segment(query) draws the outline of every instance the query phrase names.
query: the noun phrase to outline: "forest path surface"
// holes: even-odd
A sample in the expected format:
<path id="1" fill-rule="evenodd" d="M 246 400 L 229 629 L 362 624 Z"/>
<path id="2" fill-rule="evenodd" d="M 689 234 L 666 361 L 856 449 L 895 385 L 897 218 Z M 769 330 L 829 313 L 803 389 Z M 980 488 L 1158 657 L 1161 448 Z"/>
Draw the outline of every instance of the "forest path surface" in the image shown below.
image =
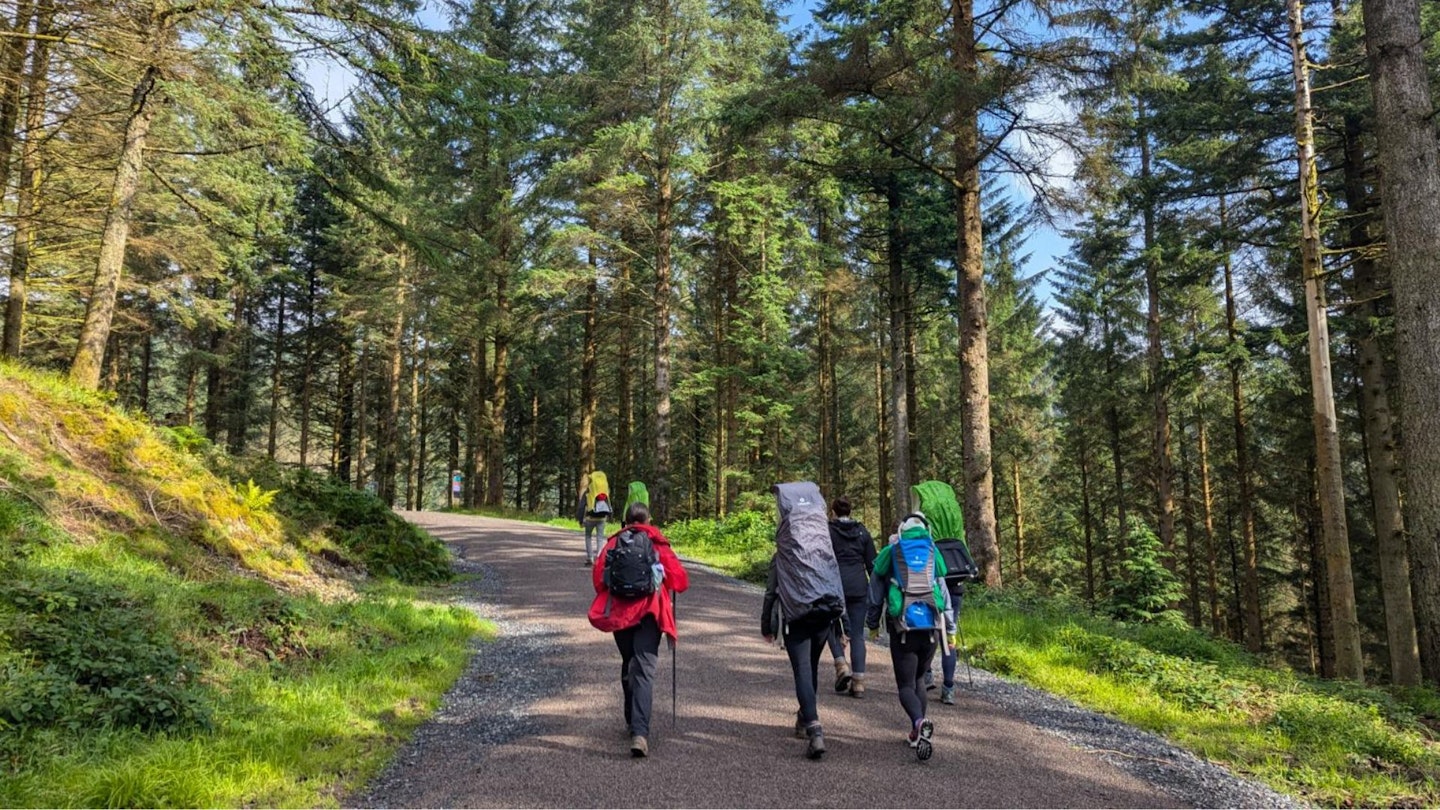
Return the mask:
<path id="1" fill-rule="evenodd" d="M 786 655 L 759 636 L 760 593 L 755 587 L 690 564 L 691 588 L 678 598 L 678 719 L 671 725 L 671 653 L 663 645 L 656 680 L 649 759 L 631 759 L 622 716 L 618 653 L 611 636 L 592 629 L 585 616 L 594 595 L 579 533 L 534 524 L 440 513 L 410 513 L 405 516 L 447 542 L 465 569 L 483 572 L 483 597 L 501 619 L 501 638 L 480 648 L 479 660 L 491 655 L 515 660 L 473 664 L 436 715 L 358 801 L 373 806 L 472 807 L 1175 807 L 1185 802 L 1005 710 L 960 678 L 957 706 L 943 706 L 932 691 L 929 714 L 936 722 L 934 757 L 920 764 L 902 738 L 908 724 L 898 701 L 887 649 L 871 643 L 865 700 L 835 694 L 829 653 L 822 658 L 819 712 L 829 751 L 821 762 L 804 759 L 805 742 L 792 736 L 795 699 Z M 505 636 L 524 628 L 533 642 L 508 649 Z"/>

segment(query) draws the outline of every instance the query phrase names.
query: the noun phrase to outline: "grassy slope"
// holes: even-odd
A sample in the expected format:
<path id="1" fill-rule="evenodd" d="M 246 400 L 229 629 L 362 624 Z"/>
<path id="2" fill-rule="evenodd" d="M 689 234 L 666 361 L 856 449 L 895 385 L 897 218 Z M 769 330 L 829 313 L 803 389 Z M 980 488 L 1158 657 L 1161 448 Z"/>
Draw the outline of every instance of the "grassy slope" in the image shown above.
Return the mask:
<path id="1" fill-rule="evenodd" d="M 0 806 L 331 806 L 377 770 L 461 672 L 473 635 L 488 631 L 464 610 L 443 606 L 443 588 L 420 589 L 364 578 L 349 551 L 312 523 L 306 530 L 270 510 L 270 494 L 250 485 L 236 487 L 210 473 L 202 459 L 181 449 L 185 440 L 119 413 L 94 394 L 76 391 L 55 378 L 0 364 Z M 50 676 L 73 665 L 93 681 Z M 126 649 L 110 638 L 141 627 Z M 142 674 L 140 680 L 100 682 L 118 672 Z M 46 626 L 45 610 L 57 610 L 66 620 Z M 40 653 L 49 643 L 74 655 L 65 656 Z M 53 604 L 36 608 L 36 594 Z"/>

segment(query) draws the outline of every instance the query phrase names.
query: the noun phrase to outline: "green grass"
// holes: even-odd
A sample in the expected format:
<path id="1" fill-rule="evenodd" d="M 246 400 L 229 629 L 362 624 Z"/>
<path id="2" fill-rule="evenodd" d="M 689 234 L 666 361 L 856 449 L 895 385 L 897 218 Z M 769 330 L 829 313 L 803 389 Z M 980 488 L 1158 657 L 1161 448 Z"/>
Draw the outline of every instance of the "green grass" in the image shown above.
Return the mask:
<path id="1" fill-rule="evenodd" d="M 257 580 L 224 578 L 206 581 L 179 577 L 159 563 L 134 554 L 124 538 L 117 536 L 93 545 L 55 545 L 9 563 L 5 573 L 31 576 L 44 571 L 80 572 L 146 607 L 157 626 L 174 630 L 181 649 L 201 666 L 197 697 L 207 708 L 208 723 L 189 723 L 156 732 L 110 725 L 16 727 L 0 723 L 0 806 L 332 806 L 376 772 L 411 731 L 429 714 L 466 665 L 472 636 L 493 632 L 469 612 L 440 603 L 447 591 L 375 582 L 350 600 L 326 602 L 312 596 L 288 596 Z"/>
<path id="2" fill-rule="evenodd" d="M 1092 615 L 1076 604 L 1046 600 L 1023 591 L 982 596 L 967 603 L 964 626 L 978 664 L 1162 735 L 1197 754 L 1321 806 L 1419 807 L 1440 805 L 1440 748 L 1431 727 L 1439 717 L 1440 698 L 1434 691 L 1369 688 L 1304 678 L 1290 671 L 1264 667 L 1234 646 L 1193 630 L 1121 625 Z"/>
<path id="3" fill-rule="evenodd" d="M 277 478 L 277 488 L 236 474 L 238 467 L 191 432 L 154 427 L 55 377 L 0 362 L 0 806 L 335 806 L 382 767 L 462 672 L 475 639 L 495 632 L 467 611 L 450 605 L 449 557 L 440 543 L 403 523 L 374 499 L 327 481 Z"/>

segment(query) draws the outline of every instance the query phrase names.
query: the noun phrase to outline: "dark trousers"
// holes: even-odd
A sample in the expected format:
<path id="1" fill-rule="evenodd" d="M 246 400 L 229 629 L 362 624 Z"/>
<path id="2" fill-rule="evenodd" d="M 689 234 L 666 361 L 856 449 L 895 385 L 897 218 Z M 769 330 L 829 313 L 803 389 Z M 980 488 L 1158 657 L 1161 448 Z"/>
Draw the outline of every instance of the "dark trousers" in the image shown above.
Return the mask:
<path id="1" fill-rule="evenodd" d="M 935 631 L 921 630 L 912 630 L 906 633 L 890 633 L 890 649 L 899 699 L 912 723 L 926 717 L 926 690 L 923 680 L 925 674 L 929 672 L 938 643 Z"/>
<path id="2" fill-rule="evenodd" d="M 614 633 L 615 642 L 622 656 L 621 681 L 624 697 L 624 715 L 633 735 L 649 736 L 655 670 L 657 666 L 661 632 L 654 617 L 648 615 L 638 625 Z"/>
<path id="3" fill-rule="evenodd" d="M 854 674 L 865 674 L 866 658 L 864 620 L 868 605 L 866 597 L 863 596 L 853 600 L 847 599 L 846 604 L 845 626 L 843 630 L 837 623 L 829 640 L 829 648 L 834 659 L 841 659 L 844 654 L 842 638 L 847 632 L 850 640 L 850 659 L 851 669 Z"/>
<path id="4" fill-rule="evenodd" d="M 818 678 L 818 664 L 831 633 L 831 622 L 818 625 L 790 624 L 784 635 L 784 644 L 791 664 L 800 715 L 806 723 L 818 722 L 816 702 L 816 686 Z"/>

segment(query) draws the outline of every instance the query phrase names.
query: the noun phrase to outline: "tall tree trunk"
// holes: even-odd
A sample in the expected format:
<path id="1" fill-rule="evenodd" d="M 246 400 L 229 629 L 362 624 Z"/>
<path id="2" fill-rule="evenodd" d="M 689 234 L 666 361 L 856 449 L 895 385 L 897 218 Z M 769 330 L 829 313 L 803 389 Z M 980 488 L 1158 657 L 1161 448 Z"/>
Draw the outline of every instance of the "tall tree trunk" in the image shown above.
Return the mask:
<path id="1" fill-rule="evenodd" d="M 1143 208 L 1144 272 L 1147 296 L 1147 365 L 1153 413 L 1151 463 L 1154 479 L 1159 538 L 1166 551 L 1172 554 L 1166 564 L 1173 570 L 1175 566 L 1175 540 L 1173 482 L 1173 468 L 1170 453 L 1171 429 L 1168 406 L 1169 390 L 1161 331 L 1161 288 L 1159 259 L 1157 255 L 1154 193 L 1152 189 L 1151 147 L 1146 108 L 1143 99 L 1136 99 L 1140 125 L 1140 172 L 1145 198 Z"/>
<path id="2" fill-rule="evenodd" d="M 284 350 L 286 311 L 286 291 L 282 285 L 279 292 L 273 344 L 272 363 L 270 385 L 270 405 L 267 429 L 267 458 L 275 460 L 277 452 L 281 381 Z"/>
<path id="3" fill-rule="evenodd" d="M 1302 206 L 1302 229 L 1301 252 L 1309 336 L 1310 365 L 1322 534 L 1334 634 L 1335 671 L 1338 678 L 1364 681 L 1363 662 L 1351 567 L 1338 430 L 1332 382 L 1327 315 L 1319 227 L 1319 203 L 1308 70 L 1300 0 L 1287 0 L 1295 89 L 1297 155 Z"/>
<path id="4" fill-rule="evenodd" d="M 1096 596 L 1095 589 L 1095 564 L 1092 532 L 1093 520 L 1090 497 L 1089 464 L 1088 442 L 1082 438 L 1080 449 L 1080 465 L 1082 497 L 1082 514 L 1085 560 L 1086 601 L 1093 604 Z"/>
<path id="5" fill-rule="evenodd" d="M 337 371 L 336 420 L 333 443 L 332 468 L 337 478 L 347 484 L 354 482 L 353 457 L 353 443 L 355 428 L 356 395 L 354 341 L 346 338 L 340 345 Z"/>
<path id="6" fill-rule="evenodd" d="M 1218 554 L 1213 515 L 1213 503 L 1209 459 L 1208 430 L 1202 413 L 1197 417 L 1197 449 L 1199 456 L 1199 467 L 1202 523 L 1208 558 L 1207 571 L 1210 600 L 1211 631 L 1216 634 L 1220 634 L 1220 599 L 1217 568 L 1217 558 Z M 1256 617 L 1258 627 L 1258 589 L 1257 591 Z"/>
<path id="7" fill-rule="evenodd" d="M 306 263 L 305 334 L 304 340 L 299 409 L 300 413 L 299 462 L 301 469 L 309 469 L 309 451 L 311 439 L 311 413 L 313 394 L 314 361 L 316 348 L 315 317 L 317 290 L 319 281 L 313 253 L 313 234 L 312 239 L 307 241 L 306 252 L 309 257 Z"/>
<path id="8" fill-rule="evenodd" d="M 379 415 L 376 460 L 377 496 L 388 505 L 393 506 L 396 498 L 396 482 L 399 464 L 401 389 L 404 367 L 404 337 L 407 313 L 408 288 L 411 282 L 407 251 L 402 244 L 398 249 L 398 270 L 394 286 L 393 313 L 385 347 L 386 357 L 384 376 L 385 394 L 383 409 Z"/>
<path id="9" fill-rule="evenodd" d="M 1195 520 L 1195 502 L 1192 484 L 1186 431 L 1182 417 L 1180 435 L 1181 516 L 1186 544 L 1188 598 L 1191 625 L 1197 627 L 1203 626 L 1200 609 L 1199 585 L 1197 567 Z"/>
<path id="10" fill-rule="evenodd" d="M 634 429 L 634 384 L 633 365 L 638 361 L 634 348 L 630 340 L 620 339 L 614 343 L 618 354 L 615 365 L 617 380 L 617 417 L 614 454 L 618 467 L 617 480 L 627 481 L 635 476 L 634 453 L 635 434 Z M 632 323 L 632 266 L 628 255 L 620 259 L 620 282 L 617 293 L 619 301 L 619 324 L 626 325 Z M 632 244 L 632 240 L 627 233 L 621 240 L 628 246 Z"/>
<path id="11" fill-rule="evenodd" d="M 30 48 L 29 35 L 32 22 L 35 16 L 35 3 L 31 0 L 19 0 L 15 4 L 15 13 L 13 25 L 7 25 L 15 36 L 0 37 L 0 196 L 7 190 L 13 163 L 11 159 L 16 142 L 17 131 L 16 127 L 21 106 L 24 67 L 27 53 Z M 47 27 L 42 19 L 36 33 L 44 33 Z M 37 49 L 42 46 L 42 41 L 36 38 L 34 45 Z"/>
<path id="12" fill-rule="evenodd" d="M 506 413 L 509 389 L 510 304 L 508 293 L 509 253 L 508 248 L 505 252 L 505 262 L 495 280 L 496 292 L 495 296 L 498 315 L 494 338 L 494 358 L 488 440 L 487 464 L 489 472 L 486 499 L 487 505 L 498 506 L 503 505 L 506 444 Z"/>
<path id="13" fill-rule="evenodd" d="M 119 158 L 106 211 L 97 262 L 82 326 L 70 370 L 70 380 L 81 387 L 93 389 L 98 386 L 104 351 L 111 327 L 123 265 L 134 198 L 138 190 L 146 140 L 152 123 L 159 108 L 159 70 L 152 66 L 147 68 L 132 93 L 124 134 L 124 143 Z"/>
<path id="14" fill-rule="evenodd" d="M 1357 115 L 1345 116 L 1344 191 L 1349 217 L 1357 324 L 1355 342 L 1361 386 L 1361 407 L 1377 544 L 1381 591 L 1385 607 L 1387 638 L 1392 680 L 1396 685 L 1413 686 L 1420 684 L 1421 672 L 1399 482 L 1400 466 L 1384 358 L 1375 327 L 1380 317 L 1379 299 L 1387 292 L 1381 288 L 1368 227 L 1372 219 L 1365 188 L 1365 159 L 1361 136 L 1362 123 Z"/>
<path id="15" fill-rule="evenodd" d="M 904 270 L 905 234 L 902 219 L 902 200 L 897 176 L 891 172 L 886 181 L 888 275 L 887 284 L 889 319 L 889 355 L 890 375 L 889 398 L 890 456 L 894 504 L 899 517 L 910 512 L 911 463 L 910 435 L 907 374 L 906 282 Z"/>
<path id="16" fill-rule="evenodd" d="M 1245 413 L 1245 401 L 1242 383 L 1242 355 L 1239 344 L 1237 306 L 1233 277 L 1233 266 L 1228 237 L 1228 214 L 1226 199 L 1222 196 L 1219 203 L 1227 332 L 1230 355 L 1229 369 L 1236 461 L 1237 493 L 1244 558 L 1243 600 L 1244 638 L 1247 649 L 1256 653 L 1265 647 L 1260 599 L 1258 551 L 1255 529 L 1253 483 L 1249 457 L 1248 424 Z"/>
<path id="17" fill-rule="evenodd" d="M 1017 459 L 1011 459 L 1013 521 L 1016 549 L 1016 581 L 1023 581 L 1025 577 L 1025 545 L 1020 466 Z"/>
<path id="18" fill-rule="evenodd" d="M 51 47 L 48 41 L 38 40 L 34 43 L 25 92 L 25 137 L 22 148 L 15 217 L 15 228 L 11 261 L 9 297 L 6 302 L 3 336 L 0 340 L 0 357 L 19 358 L 21 354 L 30 263 L 34 251 L 38 229 L 35 219 L 41 188 L 41 143 L 47 105 L 49 69 Z M 41 0 L 36 27 L 37 33 L 49 34 L 53 23 L 54 0 Z M 5 184 L 0 181 L 0 194 Z M 0 134 L 5 131 L 0 123 Z"/>
<path id="19" fill-rule="evenodd" d="M 876 425 L 875 438 L 877 457 L 876 474 L 881 536 L 886 536 L 896 523 L 896 515 L 892 506 L 891 494 L 893 490 L 889 484 L 887 473 L 889 465 L 889 450 L 887 445 L 889 410 L 886 406 L 886 397 L 883 362 L 885 355 L 884 336 L 877 333 L 877 343 L 874 367 L 874 389 L 876 408 Z"/>
<path id="20" fill-rule="evenodd" d="M 598 264 L 594 249 L 590 247 L 588 254 L 588 271 L 585 287 L 585 297 L 582 314 L 582 336 L 580 385 L 579 462 L 583 470 L 590 471 L 594 469 L 596 452 L 595 421 L 598 403 L 595 392 L 595 381 L 597 365 L 597 352 Z"/>
<path id="21" fill-rule="evenodd" d="M 368 491 L 370 481 L 366 466 L 370 456 L 369 445 L 372 435 L 369 425 L 370 395 L 369 375 L 370 377 L 369 336 L 362 329 L 360 345 L 360 355 L 358 360 L 355 408 L 355 419 L 354 484 L 357 489 Z"/>
<path id="22" fill-rule="evenodd" d="M 980 203 L 980 178 L 979 105 L 975 94 L 980 86 L 973 0 L 952 0 L 952 68 L 960 79 L 956 85 L 953 143 L 957 200 L 957 287 L 959 294 L 959 353 L 961 385 L 961 431 L 965 491 L 964 520 L 966 538 L 987 585 L 1001 586 L 992 467 L 988 354 L 988 333 Z"/>
<path id="23" fill-rule="evenodd" d="M 668 97 L 661 105 L 661 114 L 657 116 L 657 150 L 655 214 L 656 218 L 654 329 L 655 394 L 654 427 L 654 470 L 655 486 L 651 494 L 652 511 L 657 523 L 668 518 L 671 494 L 671 451 L 670 435 L 671 395 L 671 302 L 673 188 L 666 130 L 669 120 Z M 665 37 L 668 44 L 668 27 Z"/>
<path id="24" fill-rule="evenodd" d="M 1403 436 L 1402 458 L 1409 474 L 1407 498 L 1410 560 L 1421 665 L 1427 681 L 1440 681 L 1440 476 L 1433 474 L 1440 469 L 1440 278 L 1435 267 L 1440 251 L 1440 150 L 1436 137 L 1436 109 L 1432 100 L 1425 56 L 1426 40 L 1421 31 L 1419 0 L 1363 0 L 1366 46 L 1370 61 L 1386 240 L 1395 302 L 1395 324 Z"/>

